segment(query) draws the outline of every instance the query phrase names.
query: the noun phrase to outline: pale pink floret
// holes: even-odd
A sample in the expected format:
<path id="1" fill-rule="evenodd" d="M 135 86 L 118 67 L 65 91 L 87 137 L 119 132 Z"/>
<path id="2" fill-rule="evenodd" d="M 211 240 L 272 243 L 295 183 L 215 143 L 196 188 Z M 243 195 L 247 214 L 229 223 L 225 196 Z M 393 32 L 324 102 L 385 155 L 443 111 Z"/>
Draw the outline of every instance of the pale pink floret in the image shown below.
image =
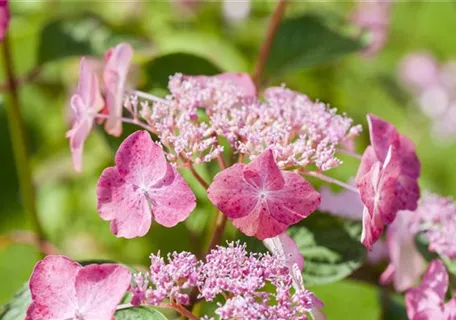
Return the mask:
<path id="1" fill-rule="evenodd" d="M 8 2 L 8 0 L 0 0 L 0 41 L 3 41 L 4 38 L 9 24 L 10 18 L 10 12 Z"/>
<path id="2" fill-rule="evenodd" d="M 121 121 L 123 105 L 123 98 L 125 91 L 125 87 L 128 73 L 133 56 L 133 48 L 128 44 L 122 43 L 108 50 L 105 56 L 106 62 L 105 68 L 103 72 L 103 79 L 106 92 L 106 104 L 111 118 L 106 121 L 105 130 L 110 134 L 114 136 L 120 136 L 122 129 L 122 123 Z"/>
<path id="3" fill-rule="evenodd" d="M 418 287 L 410 289 L 405 296 L 407 315 L 410 320 L 456 320 L 456 297 L 453 297 L 449 302 L 445 303 L 445 295 L 447 291 L 449 279 L 448 274 L 443 263 L 439 260 L 433 260 L 429 265 L 421 283 Z"/>
<path id="4" fill-rule="evenodd" d="M 321 197 L 321 203 L 318 209 L 329 214 L 352 220 L 362 220 L 362 212 L 364 206 L 360 198 L 359 193 L 349 190 L 345 189 L 339 192 L 333 192 L 329 186 L 322 186 L 319 190 Z M 354 184 L 354 181 L 349 181 L 349 184 Z"/>
<path id="5" fill-rule="evenodd" d="M 195 196 L 178 171 L 167 162 L 163 150 L 151 138 L 147 131 L 137 131 L 126 138 L 117 151 L 115 158 L 116 166 L 105 169 L 98 182 L 97 192 L 98 200 L 98 210 L 103 220 L 111 221 L 111 231 L 119 237 L 132 238 L 145 235 L 149 230 L 153 219 L 163 226 L 171 227 L 186 219 L 197 203 Z"/>
<path id="6" fill-rule="evenodd" d="M 272 151 L 268 149 L 261 154 L 249 164 L 237 164 L 224 170 L 216 175 L 208 190 L 208 196 L 212 203 L 233 221 L 234 225 L 247 235 L 255 236 L 261 240 L 277 236 L 286 230 L 288 226 L 297 223 L 312 213 L 320 203 L 320 195 L 314 189 L 310 183 L 296 173 L 278 170 Z"/>
<path id="7" fill-rule="evenodd" d="M 104 104 L 100 91 L 98 79 L 89 62 L 83 57 L 80 63 L 80 75 L 77 93 L 71 97 L 71 106 L 74 116 L 73 127 L 68 131 L 66 135 L 70 140 L 70 145 L 74 169 L 79 172 L 82 170 L 82 160 L 84 143 L 90 132 L 91 131 L 96 114 L 103 108 Z"/>
<path id="8" fill-rule="evenodd" d="M 401 62 L 399 72 L 401 77 L 404 82 L 413 88 L 418 90 L 422 90 L 434 85 L 439 82 L 439 66 L 437 62 L 433 56 L 427 53 L 423 52 L 417 52 L 407 55 Z"/>
<path id="9" fill-rule="evenodd" d="M 243 73 L 230 72 L 226 72 L 212 76 L 198 75 L 200 76 L 185 76 L 186 79 L 193 79 L 200 82 L 204 87 L 207 80 L 217 79 L 224 82 L 228 82 L 235 86 L 242 94 L 245 97 L 255 97 L 257 92 L 256 93 L 256 88 L 254 83 L 249 74 Z"/>
<path id="10" fill-rule="evenodd" d="M 27 320 L 52 320 L 73 319 L 96 320 L 112 320 L 117 305 L 121 300 L 130 285 L 131 275 L 128 269 L 121 265 L 115 264 L 89 265 L 84 267 L 63 256 L 48 256 L 43 260 L 37 263 L 30 279 L 30 288 L 32 301 L 27 311 Z"/>
<path id="11" fill-rule="evenodd" d="M 415 210 L 420 194 L 417 178 L 420 174 L 420 165 L 412 142 L 404 136 L 400 135 L 392 125 L 381 119 L 372 115 L 368 115 L 371 141 L 371 145 L 365 151 L 357 174 L 356 181 L 363 202 L 365 206 L 363 212 L 363 230 L 361 241 L 368 249 L 379 239 L 385 225 L 392 223 L 398 210 Z"/>

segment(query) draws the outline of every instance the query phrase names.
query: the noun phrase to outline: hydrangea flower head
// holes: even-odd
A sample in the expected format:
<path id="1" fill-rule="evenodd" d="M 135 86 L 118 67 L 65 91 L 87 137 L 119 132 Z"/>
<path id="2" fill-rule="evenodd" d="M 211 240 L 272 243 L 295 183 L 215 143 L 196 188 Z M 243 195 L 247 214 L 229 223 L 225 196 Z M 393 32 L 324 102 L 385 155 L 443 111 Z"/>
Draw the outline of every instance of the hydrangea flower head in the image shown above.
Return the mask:
<path id="1" fill-rule="evenodd" d="M 364 152 L 356 179 L 361 198 L 365 206 L 363 212 L 363 231 L 361 241 L 369 249 L 379 238 L 385 225 L 392 223 L 398 210 L 415 210 L 420 194 L 417 179 L 420 174 L 420 164 L 415 152 L 414 144 L 407 138 L 399 134 L 391 124 L 373 115 L 368 115 L 371 141 L 371 145 Z"/>
<path id="2" fill-rule="evenodd" d="M 110 117 L 105 124 L 105 128 L 108 133 L 114 136 L 120 136 L 122 129 L 122 123 L 120 119 L 122 114 L 125 86 L 129 69 L 133 55 L 133 48 L 128 44 L 122 43 L 108 50 L 105 56 L 106 64 L 103 73 L 103 79 L 106 92 L 106 102 Z"/>
<path id="3" fill-rule="evenodd" d="M 63 256 L 48 256 L 43 260 L 37 263 L 30 279 L 30 288 L 32 301 L 27 311 L 26 320 L 50 320 L 73 319 L 96 320 L 112 320 L 116 307 L 129 287 L 132 276 L 126 267 L 116 264 L 88 265 L 84 267 Z"/>
<path id="4" fill-rule="evenodd" d="M 210 200 L 220 211 L 233 220 L 234 225 L 247 235 L 256 237 L 261 240 L 277 236 L 285 231 L 289 225 L 297 223 L 312 213 L 320 203 L 320 196 L 308 181 L 296 173 L 280 170 L 274 160 L 272 150 L 266 150 L 249 164 L 237 164 L 222 171 L 216 175 L 207 192 Z"/>
<path id="5" fill-rule="evenodd" d="M 80 75 L 77 93 L 71 97 L 71 107 L 75 117 L 73 127 L 68 131 L 66 135 L 70 140 L 70 146 L 72 153 L 73 165 L 76 171 L 82 171 L 82 158 L 84 143 L 92 128 L 95 116 L 104 106 L 104 102 L 101 96 L 98 79 L 89 62 L 83 57 L 80 62 Z"/>
<path id="6" fill-rule="evenodd" d="M 418 287 L 410 289 L 406 294 L 405 298 L 407 314 L 410 320 L 452 320 L 456 319 L 456 297 L 453 297 L 449 302 L 445 303 L 445 295 L 447 291 L 449 279 L 448 274 L 443 263 L 439 260 L 433 260 L 429 265 L 421 283 Z"/>
<path id="7" fill-rule="evenodd" d="M 186 219 L 196 205 L 196 197 L 177 170 L 167 162 L 163 150 L 154 142 L 146 131 L 137 131 L 126 138 L 120 146 L 115 157 L 115 166 L 104 170 L 98 182 L 97 192 L 98 200 L 98 208 L 100 215 L 104 220 L 111 221 L 111 231 L 119 237 L 131 238 L 145 235 L 151 226 L 152 218 L 165 227 L 171 227 Z"/>
<path id="8" fill-rule="evenodd" d="M 216 79 L 224 82 L 228 82 L 235 86 L 239 90 L 243 96 L 248 97 L 255 97 L 257 92 L 255 85 L 249 74 L 243 73 L 227 72 L 223 73 L 213 76 L 206 76 L 202 75 L 198 76 L 186 76 L 186 79 L 193 79 L 198 81 L 203 85 L 201 86 L 206 86 L 207 81 L 211 81 L 212 79 Z"/>

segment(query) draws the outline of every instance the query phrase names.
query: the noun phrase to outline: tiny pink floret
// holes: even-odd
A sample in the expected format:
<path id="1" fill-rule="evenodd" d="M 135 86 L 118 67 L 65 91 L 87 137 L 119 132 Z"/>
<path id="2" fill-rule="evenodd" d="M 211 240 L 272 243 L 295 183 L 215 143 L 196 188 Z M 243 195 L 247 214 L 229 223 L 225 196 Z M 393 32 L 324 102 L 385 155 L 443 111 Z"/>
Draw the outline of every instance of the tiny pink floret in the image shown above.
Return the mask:
<path id="1" fill-rule="evenodd" d="M 165 227 L 171 227 L 186 219 L 196 205 L 196 197 L 179 172 L 167 162 L 163 150 L 151 138 L 147 131 L 137 131 L 126 138 L 117 151 L 115 158 L 116 166 L 105 169 L 99 179 L 97 188 L 98 204 L 98 210 L 103 220 L 111 221 L 111 231 L 119 237 L 132 238 L 145 235 L 150 228 L 153 219 Z"/>
<path id="2" fill-rule="evenodd" d="M 310 215 L 320 204 L 320 195 L 307 180 L 295 173 L 281 170 L 277 167 L 272 151 L 268 149 L 261 154 L 249 164 L 237 164 L 224 170 L 216 175 L 207 192 L 210 200 L 217 208 L 229 218 L 233 220 L 233 224 L 244 233 L 249 236 L 255 236 L 261 240 L 277 236 L 285 231 L 289 226 L 298 222 Z"/>
<path id="3" fill-rule="evenodd" d="M 106 102 L 109 114 L 111 118 L 106 121 L 105 130 L 110 134 L 114 136 L 119 136 L 122 132 L 122 121 L 121 121 L 123 106 L 123 98 L 125 91 L 127 76 L 133 56 L 133 49 L 128 43 L 122 43 L 108 50 L 105 56 L 106 64 L 103 73 L 103 80 L 106 91 Z"/>
<path id="4" fill-rule="evenodd" d="M 27 311 L 27 320 L 50 320 L 73 319 L 96 320 L 112 320 L 117 306 L 129 287 L 132 276 L 126 267 L 116 264 L 88 265 L 84 267 L 64 256 L 48 256 L 36 264 L 30 280 L 30 288 L 32 301 Z"/>

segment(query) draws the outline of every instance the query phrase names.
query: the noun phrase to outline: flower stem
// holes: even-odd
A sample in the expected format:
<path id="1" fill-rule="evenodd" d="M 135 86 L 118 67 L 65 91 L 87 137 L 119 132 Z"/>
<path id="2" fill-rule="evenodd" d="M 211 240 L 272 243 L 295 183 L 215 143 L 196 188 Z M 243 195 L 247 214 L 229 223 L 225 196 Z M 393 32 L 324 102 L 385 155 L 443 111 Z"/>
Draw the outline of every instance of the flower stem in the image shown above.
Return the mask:
<path id="1" fill-rule="evenodd" d="M 256 87 L 258 89 L 260 85 L 262 76 L 264 71 L 272 44 L 277 31 L 285 11 L 286 4 L 286 0 L 279 0 L 271 18 L 266 34 L 266 37 L 260 50 L 256 66 L 252 77 Z"/>
<path id="2" fill-rule="evenodd" d="M 122 117 L 114 117 L 110 115 L 104 114 L 98 113 L 100 114 L 96 114 L 94 117 L 98 119 L 116 119 L 121 121 L 125 123 L 128 123 L 136 125 L 140 127 L 153 133 L 154 133 L 154 130 L 149 126 L 135 119 L 133 119 Z"/>
<path id="3" fill-rule="evenodd" d="M 188 167 L 193 175 L 202 186 L 207 190 L 209 188 L 209 184 L 202 178 L 190 162 L 188 165 Z"/>
<path id="4" fill-rule="evenodd" d="M 181 305 L 173 303 L 169 306 L 172 308 L 180 314 L 185 317 L 192 320 L 198 320 L 200 319 L 196 316 L 190 311 Z"/>
<path id="5" fill-rule="evenodd" d="M 336 151 L 340 153 L 348 155 L 359 160 L 363 159 L 362 158 L 362 155 L 356 153 L 348 150 L 346 149 L 338 148 Z"/>
<path id="6" fill-rule="evenodd" d="M 326 182 L 338 185 L 344 188 L 353 192 L 358 193 L 358 192 L 357 188 L 341 181 L 328 176 L 324 175 L 321 173 L 313 171 L 301 171 L 299 172 L 305 175 L 314 177 Z"/>
<path id="7" fill-rule="evenodd" d="M 33 183 L 27 152 L 26 136 L 22 117 L 17 84 L 15 77 L 12 57 L 10 52 L 8 35 L 6 35 L 2 45 L 3 66 L 7 81 L 9 93 L 5 94 L 6 100 L 6 109 L 9 127 L 10 139 L 11 139 L 21 194 L 25 209 L 29 216 L 34 231 L 38 238 L 40 253 L 45 254 L 44 242 L 47 240 L 40 222 L 36 206 L 36 202 L 35 187 Z"/>
<path id="8" fill-rule="evenodd" d="M 129 93 L 143 99 L 158 102 L 163 102 L 167 103 L 168 101 L 166 100 L 155 96 L 141 91 L 131 90 L 127 92 Z"/>

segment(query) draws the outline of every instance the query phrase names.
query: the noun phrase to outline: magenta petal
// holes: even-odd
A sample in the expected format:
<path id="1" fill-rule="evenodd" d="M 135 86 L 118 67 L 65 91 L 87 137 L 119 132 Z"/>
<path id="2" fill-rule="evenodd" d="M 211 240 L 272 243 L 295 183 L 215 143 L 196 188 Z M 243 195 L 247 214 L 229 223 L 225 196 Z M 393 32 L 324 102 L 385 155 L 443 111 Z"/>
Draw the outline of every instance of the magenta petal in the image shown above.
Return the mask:
<path id="1" fill-rule="evenodd" d="M 27 311 L 27 317 L 34 320 L 50 320 L 73 319 L 76 313 L 77 305 L 76 293 L 74 283 L 77 273 L 82 267 L 78 264 L 63 256 L 48 256 L 37 263 L 31 276 L 29 284 L 33 303 L 29 307 Z"/>
<path id="2" fill-rule="evenodd" d="M 378 159 L 382 162 L 384 161 L 389 148 L 391 144 L 398 143 L 399 135 L 395 127 L 391 124 L 376 116 L 372 114 L 368 114 L 367 119 L 368 119 L 370 139 L 371 139 L 371 144 L 375 152 Z"/>
<path id="3" fill-rule="evenodd" d="M 270 191 L 267 201 L 271 216 L 278 221 L 288 225 L 297 223 L 311 214 L 320 205 L 321 199 L 320 195 L 306 179 L 295 173 L 286 171 L 282 171 L 282 175 L 285 182 L 284 187 L 276 191 Z"/>
<path id="4" fill-rule="evenodd" d="M 110 50 L 103 74 L 103 79 L 106 90 L 106 103 L 108 108 L 109 114 L 112 118 L 107 120 L 105 128 L 108 133 L 115 136 L 120 136 L 122 129 L 122 124 L 120 117 L 122 116 L 123 100 L 128 71 L 133 57 L 133 48 L 128 44 L 122 43 Z"/>
<path id="5" fill-rule="evenodd" d="M 231 219 L 241 218 L 247 216 L 256 207 L 259 200 L 258 196 L 255 190 L 251 185 L 247 184 L 243 177 L 244 164 L 236 164 L 217 174 L 207 191 L 208 198 L 216 207 Z"/>
<path id="6" fill-rule="evenodd" d="M 171 227 L 186 219 L 196 206 L 196 198 L 194 194 L 183 178 L 174 167 L 167 163 L 167 170 L 164 178 L 154 186 L 150 187 L 148 190 L 148 196 L 150 200 L 154 218 L 160 224 L 167 227 Z"/>
<path id="7" fill-rule="evenodd" d="M 355 180 L 356 183 L 359 184 L 359 182 L 371 169 L 374 164 L 379 161 L 372 146 L 368 146 L 365 150 L 362 157 L 357 173 Z"/>
<path id="8" fill-rule="evenodd" d="M 244 173 L 244 177 L 247 182 L 259 188 L 270 190 L 276 190 L 280 189 L 284 187 L 284 180 L 280 170 L 275 162 L 272 150 L 268 149 L 260 154 L 257 158 L 247 165 L 245 166 Z"/>
<path id="9" fill-rule="evenodd" d="M 75 285 L 79 308 L 79 311 L 84 320 L 111 320 L 115 311 L 117 305 L 121 300 L 130 285 L 131 275 L 128 269 L 123 266 L 115 264 L 104 264 L 100 265 L 94 264 L 85 267 L 79 271 L 76 277 Z"/>
<path id="10" fill-rule="evenodd" d="M 0 41 L 3 41 L 7 31 L 10 19 L 10 12 L 9 7 L 8 0 L 0 0 Z"/>
<path id="11" fill-rule="evenodd" d="M 272 218 L 267 209 L 263 204 L 258 204 L 256 208 L 248 215 L 244 217 L 233 220 L 233 225 L 239 229 L 245 234 L 249 236 L 254 236 L 261 240 L 273 237 L 286 231 L 288 225 L 280 222 Z"/>
<path id="12" fill-rule="evenodd" d="M 147 131 L 141 130 L 142 131 L 137 131 L 127 137 L 119 147 L 115 157 L 116 166 L 121 177 L 126 181 L 144 189 L 146 189 L 150 186 L 156 184 L 159 180 L 163 178 L 167 170 L 167 164 L 163 150 L 153 141 Z"/>
<path id="13" fill-rule="evenodd" d="M 431 261 L 420 285 L 420 288 L 424 290 L 431 290 L 437 294 L 442 301 L 444 299 L 448 286 L 449 278 L 445 266 L 442 261 L 438 260 Z"/>
<path id="14" fill-rule="evenodd" d="M 444 314 L 445 320 L 456 320 L 456 297 L 453 297 L 450 301 L 445 304 L 444 309 Z"/>
<path id="15" fill-rule="evenodd" d="M 115 167 L 111 167 L 104 170 L 98 182 L 97 188 L 98 208 L 101 218 L 111 222 L 111 231 L 118 237 L 132 238 L 145 235 L 150 228 L 152 217 L 151 211 L 146 197 L 140 189 L 136 188 L 131 184 L 126 183 L 122 178 Z"/>
<path id="16" fill-rule="evenodd" d="M 90 63 L 83 57 L 80 62 L 80 74 L 78 86 L 78 93 L 86 107 L 95 113 L 99 112 L 104 106 L 104 102 L 101 95 L 100 90 L 98 79 Z"/>

